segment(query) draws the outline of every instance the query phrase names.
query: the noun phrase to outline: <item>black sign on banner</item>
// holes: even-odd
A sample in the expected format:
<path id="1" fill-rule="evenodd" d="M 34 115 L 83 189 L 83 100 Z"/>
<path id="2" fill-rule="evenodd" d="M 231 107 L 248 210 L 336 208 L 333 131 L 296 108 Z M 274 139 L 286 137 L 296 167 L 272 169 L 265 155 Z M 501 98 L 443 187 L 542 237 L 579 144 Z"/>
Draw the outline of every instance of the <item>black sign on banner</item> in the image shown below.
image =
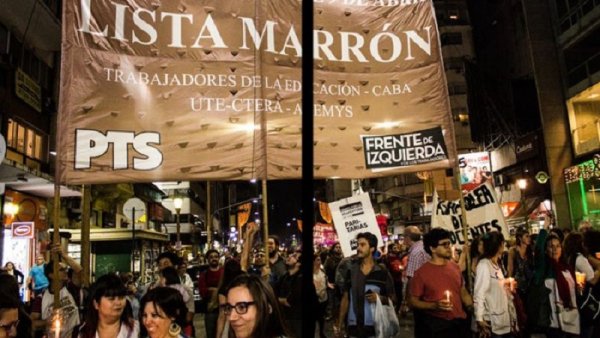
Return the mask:
<path id="1" fill-rule="evenodd" d="M 448 158 L 441 127 L 437 127 L 416 132 L 403 134 L 376 136 L 362 136 L 366 167 L 368 169 L 378 169 L 408 166 L 443 160 Z"/>

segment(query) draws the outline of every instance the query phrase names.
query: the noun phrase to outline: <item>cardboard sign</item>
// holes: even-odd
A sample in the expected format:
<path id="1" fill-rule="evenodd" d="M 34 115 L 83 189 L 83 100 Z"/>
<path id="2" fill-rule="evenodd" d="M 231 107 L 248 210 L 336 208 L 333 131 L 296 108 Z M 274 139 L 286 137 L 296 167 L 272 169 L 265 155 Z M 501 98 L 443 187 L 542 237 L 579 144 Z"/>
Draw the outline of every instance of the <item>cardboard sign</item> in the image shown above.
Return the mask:
<path id="1" fill-rule="evenodd" d="M 344 257 L 348 257 L 354 255 L 358 246 L 356 236 L 360 233 L 365 232 L 369 232 L 376 235 L 379 247 L 384 245 L 382 237 L 380 232 L 372 205 L 368 193 L 359 195 L 329 203 L 330 208 L 334 224 L 339 240 Z"/>
<path id="2" fill-rule="evenodd" d="M 468 239 L 471 240 L 475 234 L 482 235 L 487 232 L 498 231 L 502 233 L 505 239 L 509 239 L 509 231 L 496 196 L 495 191 L 489 181 L 474 189 L 464 196 L 467 222 L 468 224 Z M 449 201 L 439 200 L 437 192 L 434 194 L 431 224 L 432 228 L 441 227 L 451 232 L 451 240 L 453 244 L 464 244 L 465 240 L 463 230 L 464 226 L 461 217 L 462 212 L 459 200 Z"/>
<path id="3" fill-rule="evenodd" d="M 301 1 L 295 0 L 94 1 L 90 0 L 65 0 L 62 31 L 62 70 L 61 85 L 57 149 L 60 182 L 73 184 L 197 180 L 248 180 L 253 178 L 290 179 L 301 177 L 302 131 L 302 113 L 314 114 L 314 174 L 316 178 L 340 177 L 345 178 L 388 176 L 376 170 L 379 166 L 399 173 L 447 168 L 453 165 L 456 157 L 452 118 L 432 0 L 396 1 L 315 0 L 314 41 L 315 83 L 301 83 L 302 67 L 302 26 Z M 398 133 L 421 133 L 432 128 L 436 130 L 436 144 L 445 144 L 444 156 L 418 153 L 382 166 L 372 161 L 366 161 L 363 146 L 361 136 L 385 137 L 391 133 L 380 126 L 383 121 L 393 121 Z M 302 88 L 313 91 L 315 104 L 309 112 L 302 112 Z"/>

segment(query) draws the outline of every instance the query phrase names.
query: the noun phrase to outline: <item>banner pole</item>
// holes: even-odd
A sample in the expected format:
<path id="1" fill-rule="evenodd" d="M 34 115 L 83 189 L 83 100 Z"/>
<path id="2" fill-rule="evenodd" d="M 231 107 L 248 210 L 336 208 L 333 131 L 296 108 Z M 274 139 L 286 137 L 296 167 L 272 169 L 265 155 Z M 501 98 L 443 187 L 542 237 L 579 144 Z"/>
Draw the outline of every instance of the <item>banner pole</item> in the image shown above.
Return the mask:
<path id="1" fill-rule="evenodd" d="M 211 207 L 211 182 L 207 180 L 206 185 L 207 183 L 206 190 L 206 200 L 207 198 L 206 207 L 206 221 L 207 241 L 207 250 L 212 248 L 212 222 L 213 220 Z"/>
<path id="2" fill-rule="evenodd" d="M 265 255 L 268 261 L 269 258 L 268 253 L 269 255 L 268 240 L 269 235 L 268 224 L 269 224 L 268 219 L 268 208 L 267 185 L 267 180 L 263 178 L 262 183 L 262 199 L 263 205 L 262 203 L 263 209 L 263 235 L 264 241 L 263 245 L 265 246 Z"/>
<path id="3" fill-rule="evenodd" d="M 56 176 L 54 184 L 54 192 L 53 215 L 53 234 L 52 247 L 60 247 L 60 238 L 59 233 L 60 229 L 59 225 L 60 217 L 60 185 Z M 61 283 L 59 280 L 59 262 L 60 256 L 57 252 L 52 253 L 53 269 L 53 285 L 52 283 L 54 309 L 60 309 L 60 291 L 62 287 Z"/>
<path id="4" fill-rule="evenodd" d="M 460 170 L 457 163 L 454 169 L 454 175 L 457 181 L 458 188 L 460 197 L 459 202 L 460 200 L 461 214 L 461 222 L 463 226 L 463 236 L 465 243 L 469 243 L 468 236 L 468 230 L 467 215 L 462 188 L 460 176 Z M 467 290 L 470 286 L 471 266 L 471 258 L 469 254 L 470 253 L 466 253 L 466 266 L 467 276 L 466 281 Z"/>
<path id="5" fill-rule="evenodd" d="M 83 184 L 82 187 L 82 209 L 81 240 L 81 263 L 83 270 L 83 285 L 88 287 L 90 282 L 90 271 L 91 267 L 90 260 L 90 246 L 90 210 L 91 190 L 91 186 Z"/>

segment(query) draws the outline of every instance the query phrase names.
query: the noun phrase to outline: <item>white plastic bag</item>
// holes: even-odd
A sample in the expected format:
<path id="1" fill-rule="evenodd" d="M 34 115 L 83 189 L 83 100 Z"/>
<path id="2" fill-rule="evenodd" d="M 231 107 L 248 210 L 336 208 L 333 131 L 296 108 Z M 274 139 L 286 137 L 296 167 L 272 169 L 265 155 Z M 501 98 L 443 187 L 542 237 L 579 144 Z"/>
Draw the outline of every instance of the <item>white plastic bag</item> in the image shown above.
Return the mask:
<path id="1" fill-rule="evenodd" d="M 396 336 L 399 333 L 400 329 L 399 321 L 396 314 L 394 307 L 390 299 L 389 305 L 383 305 L 378 295 L 375 305 L 371 307 L 373 310 L 374 326 L 375 328 L 376 338 L 388 338 Z"/>

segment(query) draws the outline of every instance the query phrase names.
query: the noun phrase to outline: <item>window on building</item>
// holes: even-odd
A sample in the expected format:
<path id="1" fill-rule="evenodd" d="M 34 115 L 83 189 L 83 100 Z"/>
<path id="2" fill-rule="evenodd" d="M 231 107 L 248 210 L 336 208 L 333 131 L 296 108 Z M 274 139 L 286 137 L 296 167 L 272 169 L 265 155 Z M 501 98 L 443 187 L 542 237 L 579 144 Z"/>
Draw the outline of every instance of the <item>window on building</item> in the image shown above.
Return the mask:
<path id="1" fill-rule="evenodd" d="M 452 57 L 450 58 L 444 59 L 444 62 L 445 70 L 453 70 L 457 72 L 457 73 L 461 73 L 463 71 L 464 67 L 464 62 L 462 58 L 460 57 Z"/>
<path id="2" fill-rule="evenodd" d="M 7 147 L 12 149 L 19 153 L 26 155 L 27 157 L 43 161 L 44 157 L 45 137 L 41 134 L 33 129 L 26 126 L 10 118 L 7 125 Z"/>
<path id="3" fill-rule="evenodd" d="M 460 13 L 458 9 L 448 9 L 447 12 L 447 16 L 450 21 L 456 21 L 460 20 Z"/>
<path id="4" fill-rule="evenodd" d="M 462 45 L 462 34 L 459 32 L 449 32 L 447 33 L 443 33 L 441 36 L 441 42 L 443 46 L 448 45 Z"/>
<path id="5" fill-rule="evenodd" d="M 467 93 L 467 88 L 466 84 L 462 83 L 455 83 L 453 82 L 448 84 L 448 90 L 450 95 L 463 95 Z"/>

